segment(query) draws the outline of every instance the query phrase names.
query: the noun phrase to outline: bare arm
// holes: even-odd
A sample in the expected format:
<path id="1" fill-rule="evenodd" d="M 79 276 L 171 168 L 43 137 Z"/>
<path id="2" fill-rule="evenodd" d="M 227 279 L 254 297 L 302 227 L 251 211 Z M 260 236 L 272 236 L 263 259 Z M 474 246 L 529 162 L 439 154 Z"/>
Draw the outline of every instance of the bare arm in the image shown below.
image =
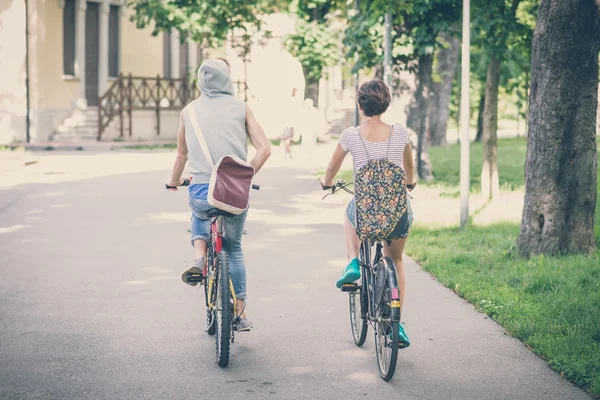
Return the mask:
<path id="1" fill-rule="evenodd" d="M 262 128 L 254 116 L 252 110 L 248 107 L 246 107 L 246 128 L 248 136 L 257 151 L 254 157 L 249 163 L 254 167 L 256 174 L 260 170 L 271 154 L 271 149 L 270 144 Z"/>
<path id="2" fill-rule="evenodd" d="M 406 174 L 407 184 L 412 184 L 416 185 L 417 183 L 415 176 L 415 168 L 412 147 L 409 141 L 405 147 L 403 157 L 403 163 L 404 169 Z"/>
<path id="3" fill-rule="evenodd" d="M 342 165 L 344 159 L 347 153 L 338 143 L 330 161 L 328 166 L 324 177 L 322 181 L 323 186 L 333 186 L 333 180 L 339 171 Z"/>
<path id="4" fill-rule="evenodd" d="M 179 123 L 179 127 L 177 135 L 177 154 L 173 169 L 171 178 L 167 184 L 176 188 L 171 190 L 177 190 L 176 187 L 181 185 L 183 181 L 182 175 L 185 168 L 186 163 L 188 159 L 187 155 L 188 151 L 187 145 L 185 139 L 185 128 L 183 120 L 183 110 L 180 116 Z"/>

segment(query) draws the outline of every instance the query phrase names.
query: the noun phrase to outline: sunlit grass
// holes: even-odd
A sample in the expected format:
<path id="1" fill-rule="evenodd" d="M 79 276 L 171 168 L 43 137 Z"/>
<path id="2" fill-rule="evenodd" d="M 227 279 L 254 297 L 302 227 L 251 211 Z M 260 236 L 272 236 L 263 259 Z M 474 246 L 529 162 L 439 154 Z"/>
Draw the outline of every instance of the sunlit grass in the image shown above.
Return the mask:
<path id="1" fill-rule="evenodd" d="M 529 260 L 514 256 L 514 244 L 519 232 L 519 224 L 496 224 L 485 227 L 471 226 L 461 231 L 456 228 L 430 229 L 417 224 L 408 243 L 407 252 L 443 283 L 497 321 L 512 335 L 520 339 L 537 354 L 546 359 L 551 367 L 564 377 L 600 396 L 600 251 L 588 256 L 539 257 Z M 505 191 L 523 187 L 526 139 L 506 139 L 499 141 L 498 156 L 500 183 Z M 435 182 L 431 184 L 447 187 L 450 195 L 458 195 L 459 173 L 459 145 L 454 145 L 443 148 L 432 148 L 431 153 Z M 471 144 L 471 190 L 479 191 L 483 149 L 481 144 Z M 596 241 L 600 244 L 600 202 L 597 202 L 595 220 Z"/>
<path id="2" fill-rule="evenodd" d="M 524 166 L 526 150 L 526 139 L 522 138 L 516 138 L 512 139 L 500 139 L 498 145 L 498 166 L 500 182 L 501 187 L 506 190 L 514 190 L 523 186 L 524 178 Z M 430 185 L 454 186 L 458 187 L 460 180 L 460 145 L 450 145 L 445 147 L 434 147 L 430 149 L 430 156 L 432 160 L 434 180 Z M 483 147 L 482 143 L 472 143 L 470 147 L 470 182 L 472 191 L 480 191 L 480 187 L 481 183 L 480 176 L 483 163 Z"/>
<path id="3" fill-rule="evenodd" d="M 528 260 L 514 256 L 511 250 L 519 232 L 519 224 L 497 224 L 485 227 L 470 227 L 462 231 L 457 228 L 433 229 L 418 226 L 411 231 L 411 237 L 407 245 L 407 252 L 442 283 L 475 305 L 478 309 L 497 321 L 512 335 L 523 341 L 537 354 L 549 362 L 550 366 L 566 378 L 585 388 L 590 388 L 593 393 L 600 395 L 600 252 L 589 256 L 539 257 Z"/>

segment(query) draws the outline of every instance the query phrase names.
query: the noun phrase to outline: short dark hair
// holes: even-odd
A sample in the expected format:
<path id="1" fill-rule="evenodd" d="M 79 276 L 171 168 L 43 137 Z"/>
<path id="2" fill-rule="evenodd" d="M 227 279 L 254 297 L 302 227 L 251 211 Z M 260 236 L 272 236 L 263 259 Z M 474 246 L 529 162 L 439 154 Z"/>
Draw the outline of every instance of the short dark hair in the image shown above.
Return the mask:
<path id="1" fill-rule="evenodd" d="M 357 100 L 365 116 L 371 117 L 377 115 L 383 114 L 389 107 L 391 100 L 391 95 L 388 87 L 382 80 L 374 79 L 373 80 L 366 82 L 359 87 L 357 94 Z"/>

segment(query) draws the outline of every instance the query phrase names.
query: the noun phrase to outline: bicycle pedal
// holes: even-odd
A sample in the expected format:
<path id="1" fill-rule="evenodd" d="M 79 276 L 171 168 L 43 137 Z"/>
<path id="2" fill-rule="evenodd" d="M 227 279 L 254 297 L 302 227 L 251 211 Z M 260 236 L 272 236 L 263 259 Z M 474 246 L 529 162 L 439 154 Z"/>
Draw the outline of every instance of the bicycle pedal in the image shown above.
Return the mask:
<path id="1" fill-rule="evenodd" d="M 192 273 L 187 273 L 186 276 L 186 281 L 190 283 L 199 282 L 197 283 L 202 283 L 204 280 L 204 278 L 202 274 Z"/>
<path id="2" fill-rule="evenodd" d="M 342 285 L 341 290 L 343 292 L 354 292 L 358 290 L 359 288 L 358 284 L 354 283 L 350 284 L 346 284 Z"/>

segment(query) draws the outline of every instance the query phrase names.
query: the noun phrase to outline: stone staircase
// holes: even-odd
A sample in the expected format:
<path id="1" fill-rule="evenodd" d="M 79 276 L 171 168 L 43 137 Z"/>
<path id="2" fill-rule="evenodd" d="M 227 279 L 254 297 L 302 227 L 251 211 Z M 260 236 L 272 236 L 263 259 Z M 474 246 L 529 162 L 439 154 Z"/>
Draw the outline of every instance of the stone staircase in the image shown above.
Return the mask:
<path id="1" fill-rule="evenodd" d="M 75 108 L 71 114 L 62 122 L 51 136 L 50 140 L 63 142 L 72 141 L 82 142 L 91 141 L 96 141 L 98 133 L 98 107 L 88 107 L 84 109 Z"/>

